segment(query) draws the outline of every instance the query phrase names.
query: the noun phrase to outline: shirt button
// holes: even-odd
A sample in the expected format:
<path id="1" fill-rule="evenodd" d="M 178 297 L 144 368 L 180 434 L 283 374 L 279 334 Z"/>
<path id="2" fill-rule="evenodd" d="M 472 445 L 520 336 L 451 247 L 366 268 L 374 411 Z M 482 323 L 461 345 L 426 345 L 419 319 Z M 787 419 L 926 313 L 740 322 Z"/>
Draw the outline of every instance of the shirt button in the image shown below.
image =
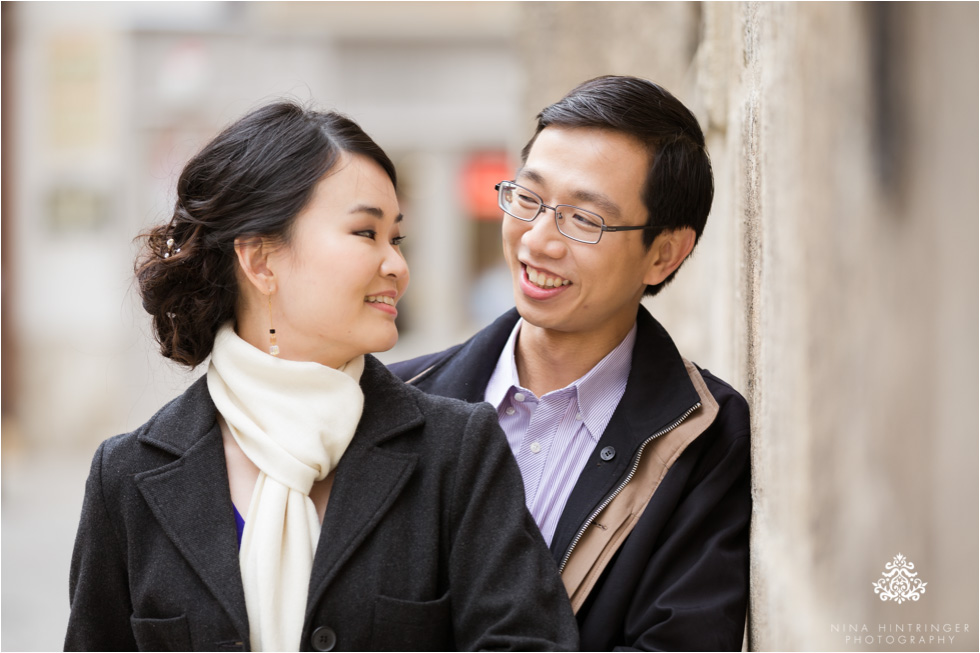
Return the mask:
<path id="1" fill-rule="evenodd" d="M 601 459 L 608 462 L 614 458 L 616 454 L 615 448 L 611 446 L 607 446 L 601 450 L 600 455 Z"/>
<path id="2" fill-rule="evenodd" d="M 577 413 L 575 417 L 575 419 L 579 421 L 583 420 L 583 417 L 581 413 Z"/>
<path id="3" fill-rule="evenodd" d="M 336 644 L 336 634 L 330 627 L 319 627 L 312 633 L 311 642 L 314 649 L 318 651 L 332 651 Z"/>
<path id="4" fill-rule="evenodd" d="M 523 402 L 526 398 L 524 394 L 519 392 L 514 395 L 514 399 L 519 402 Z"/>
<path id="5" fill-rule="evenodd" d="M 530 450 L 531 452 L 536 454 L 540 452 L 541 451 L 541 447 L 540 443 L 536 442 L 532 442 L 530 446 Z"/>
<path id="6" fill-rule="evenodd" d="M 514 415 L 516 411 L 513 407 L 507 407 L 504 412 L 508 415 Z"/>

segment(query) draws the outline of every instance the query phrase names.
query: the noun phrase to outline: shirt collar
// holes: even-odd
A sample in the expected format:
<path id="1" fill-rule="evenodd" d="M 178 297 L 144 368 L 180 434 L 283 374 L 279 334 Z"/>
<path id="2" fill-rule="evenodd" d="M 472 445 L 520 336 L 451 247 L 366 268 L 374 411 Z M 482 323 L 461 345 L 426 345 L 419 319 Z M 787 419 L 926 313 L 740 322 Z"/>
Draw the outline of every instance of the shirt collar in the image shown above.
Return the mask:
<path id="1" fill-rule="evenodd" d="M 562 392 L 569 388 L 575 388 L 578 410 L 591 436 L 597 441 L 604 431 L 625 391 L 631 367 L 633 350 L 638 330 L 635 323 L 622 342 L 609 353 L 587 373 L 565 388 L 553 392 Z M 516 324 L 502 350 L 485 391 L 485 400 L 499 410 L 512 388 L 528 391 L 521 387 L 516 366 L 515 349 L 518 335 L 523 322 L 521 318 Z"/>
<path id="2" fill-rule="evenodd" d="M 571 385 L 577 386 L 579 410 L 588 429 L 593 438 L 598 440 L 608 424 L 625 391 L 631 367 L 633 347 L 636 339 L 637 327 L 635 323 L 622 342 L 609 353 L 587 373 Z"/>
<path id="3" fill-rule="evenodd" d="M 512 330 L 510 335 L 502 350 L 495 368 L 486 387 L 484 400 L 499 409 L 511 387 L 520 388 L 519 378 L 516 366 L 515 350 L 516 342 L 523 320 L 519 319 Z"/>

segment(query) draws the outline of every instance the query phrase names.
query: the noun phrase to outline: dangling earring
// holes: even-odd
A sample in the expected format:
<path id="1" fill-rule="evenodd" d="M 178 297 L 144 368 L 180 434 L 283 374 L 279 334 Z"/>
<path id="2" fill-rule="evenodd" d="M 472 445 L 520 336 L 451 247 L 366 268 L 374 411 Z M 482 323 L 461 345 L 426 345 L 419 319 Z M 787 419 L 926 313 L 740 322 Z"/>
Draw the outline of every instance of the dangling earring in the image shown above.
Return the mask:
<path id="1" fill-rule="evenodd" d="M 273 356 L 278 356 L 280 352 L 277 343 L 277 338 L 275 328 L 273 328 L 272 303 L 272 296 L 271 292 L 268 296 L 268 301 L 270 325 L 269 331 L 270 345 L 269 353 Z"/>

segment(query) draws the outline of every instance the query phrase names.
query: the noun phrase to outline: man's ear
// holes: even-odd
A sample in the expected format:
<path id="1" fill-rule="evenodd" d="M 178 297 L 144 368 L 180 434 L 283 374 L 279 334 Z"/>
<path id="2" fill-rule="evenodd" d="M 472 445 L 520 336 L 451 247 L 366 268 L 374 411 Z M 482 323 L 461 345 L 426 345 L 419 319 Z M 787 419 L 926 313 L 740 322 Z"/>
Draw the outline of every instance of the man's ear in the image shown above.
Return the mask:
<path id="1" fill-rule="evenodd" d="M 278 279 L 273 268 L 270 264 L 270 256 L 274 250 L 271 242 L 267 239 L 258 237 L 244 239 L 240 238 L 235 239 L 234 247 L 239 266 L 239 272 L 260 294 L 267 295 L 275 292 Z"/>
<path id="2" fill-rule="evenodd" d="M 650 249 L 650 261 L 644 281 L 647 285 L 656 285 L 662 282 L 681 265 L 693 249 L 696 239 L 695 231 L 689 227 L 664 232 L 657 236 Z"/>

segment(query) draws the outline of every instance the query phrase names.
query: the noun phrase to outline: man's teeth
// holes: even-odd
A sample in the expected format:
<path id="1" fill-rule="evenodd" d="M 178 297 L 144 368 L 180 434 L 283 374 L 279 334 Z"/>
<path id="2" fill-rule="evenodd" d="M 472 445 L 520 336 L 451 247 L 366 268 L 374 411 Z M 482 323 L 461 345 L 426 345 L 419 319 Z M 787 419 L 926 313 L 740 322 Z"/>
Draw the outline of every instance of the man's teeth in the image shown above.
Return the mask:
<path id="1" fill-rule="evenodd" d="M 545 288 L 558 287 L 570 284 L 570 281 L 559 277 L 551 277 L 542 272 L 539 272 L 530 267 L 526 267 L 527 275 L 530 282 L 540 287 Z"/>
<path id="2" fill-rule="evenodd" d="M 395 301 L 392 297 L 384 295 L 380 295 L 378 296 L 369 296 L 366 298 L 366 302 L 371 303 L 384 303 L 395 307 Z"/>

